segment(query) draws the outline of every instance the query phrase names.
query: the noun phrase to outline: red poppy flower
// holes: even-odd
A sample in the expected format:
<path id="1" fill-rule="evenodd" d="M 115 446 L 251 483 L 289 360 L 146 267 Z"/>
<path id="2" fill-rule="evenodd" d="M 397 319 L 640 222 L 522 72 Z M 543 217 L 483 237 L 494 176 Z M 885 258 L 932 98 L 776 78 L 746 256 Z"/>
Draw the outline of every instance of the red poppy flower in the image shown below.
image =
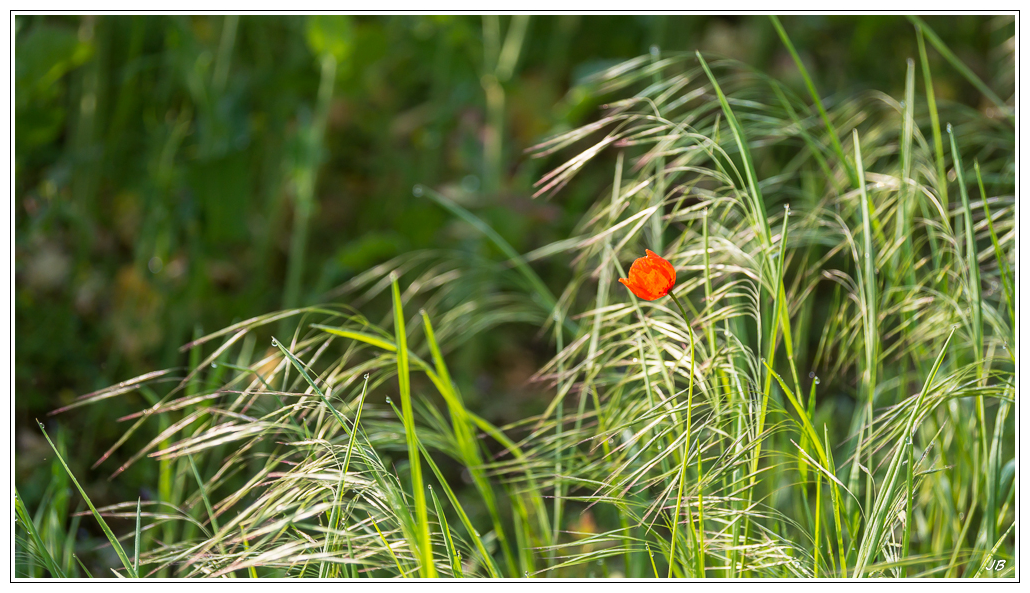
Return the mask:
<path id="1" fill-rule="evenodd" d="M 668 261 L 649 250 L 646 250 L 646 257 L 636 259 L 630 268 L 628 280 L 620 277 L 619 281 L 625 285 L 633 294 L 642 299 L 650 301 L 666 296 L 676 283 L 676 270 Z"/>

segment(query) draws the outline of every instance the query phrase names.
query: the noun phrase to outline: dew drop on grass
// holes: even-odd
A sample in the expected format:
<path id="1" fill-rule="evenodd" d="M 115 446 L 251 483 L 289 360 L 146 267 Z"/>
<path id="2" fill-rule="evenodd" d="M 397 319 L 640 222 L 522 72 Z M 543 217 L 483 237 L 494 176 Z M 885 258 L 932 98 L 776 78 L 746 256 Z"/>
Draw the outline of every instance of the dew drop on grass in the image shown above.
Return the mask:
<path id="1" fill-rule="evenodd" d="M 814 372 L 810 372 L 809 375 L 809 377 L 810 379 L 815 377 L 815 376 Z"/>
<path id="2" fill-rule="evenodd" d="M 388 405 L 392 403 L 392 401 L 390 397 L 388 395 L 385 399 L 385 400 Z"/>
<path id="3" fill-rule="evenodd" d="M 814 378 L 814 382 L 816 385 L 820 384 L 820 379 L 817 377 Z"/>
<path id="4" fill-rule="evenodd" d="M 370 375 L 369 373 L 365 373 L 363 377 L 364 379 L 368 379 Z"/>
<path id="5" fill-rule="evenodd" d="M 657 57 L 660 53 L 660 49 L 658 45 L 651 45 L 649 49 L 651 55 Z"/>
<path id="6" fill-rule="evenodd" d="M 951 123 L 948 123 L 946 127 L 946 130 L 949 134 L 952 133 L 953 128 Z"/>
<path id="7" fill-rule="evenodd" d="M 218 368 L 218 364 L 216 362 L 212 362 L 210 366 L 214 369 Z"/>
<path id="8" fill-rule="evenodd" d="M 422 197 L 424 193 L 424 189 L 422 185 L 421 184 L 417 184 L 413 186 L 412 192 L 415 197 Z"/>

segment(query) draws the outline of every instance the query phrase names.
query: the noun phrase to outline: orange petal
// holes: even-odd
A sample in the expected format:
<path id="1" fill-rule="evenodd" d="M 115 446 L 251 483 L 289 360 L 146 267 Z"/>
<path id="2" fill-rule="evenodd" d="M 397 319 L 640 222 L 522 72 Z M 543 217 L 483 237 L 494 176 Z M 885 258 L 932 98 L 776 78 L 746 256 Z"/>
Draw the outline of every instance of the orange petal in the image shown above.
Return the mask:
<path id="1" fill-rule="evenodd" d="M 639 298 L 646 300 L 655 300 L 666 295 L 675 284 L 676 275 L 675 268 L 666 260 L 646 248 L 646 256 L 635 260 L 629 269 L 629 279 L 618 279 Z"/>

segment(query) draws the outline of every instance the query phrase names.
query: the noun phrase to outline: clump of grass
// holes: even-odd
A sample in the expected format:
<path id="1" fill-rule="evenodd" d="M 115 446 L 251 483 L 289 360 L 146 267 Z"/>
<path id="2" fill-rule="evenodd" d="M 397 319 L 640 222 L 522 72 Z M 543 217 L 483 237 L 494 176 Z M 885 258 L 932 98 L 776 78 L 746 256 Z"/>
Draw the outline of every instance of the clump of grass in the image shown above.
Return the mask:
<path id="1" fill-rule="evenodd" d="M 155 393 L 152 406 L 131 417 L 133 433 L 160 420 L 160 429 L 130 463 L 154 457 L 172 482 L 186 485 L 185 497 L 137 506 L 138 534 L 161 530 L 122 571 L 181 576 L 405 576 L 854 577 L 1013 576 L 1015 331 L 1014 326 L 1014 134 L 1010 123 L 920 94 L 911 60 L 903 100 L 876 93 L 822 100 L 807 74 L 808 98 L 738 63 L 691 54 L 664 54 L 630 61 L 598 75 L 593 85 L 604 95 L 619 95 L 598 122 L 548 140 L 533 149 L 538 157 L 587 147 L 540 180 L 540 193 L 555 193 L 604 150 L 617 152 L 613 182 L 566 240 L 522 256 L 473 214 L 426 188 L 416 188 L 486 235 L 510 258 L 505 263 L 435 251 L 406 255 L 358 276 L 337 292 L 346 303 L 390 300 L 393 313 L 375 322 L 345 304 L 308 307 L 253 318 L 192 342 L 190 371 L 161 397 L 168 374 L 153 374 L 83 397 L 69 409 L 141 389 Z M 500 427 L 470 409 L 448 368 L 448 354 L 471 336 L 503 323 L 525 323 L 554 333 L 555 355 L 534 377 L 552 400 L 543 413 Z M 679 272 L 675 298 L 642 303 L 613 283 L 631 260 L 656 244 Z M 544 257 L 569 260 L 569 282 L 556 297 L 532 270 L 531 262 Z M 43 538 L 26 528 L 43 567 L 60 574 Z M 467 470 L 471 487 L 457 490 L 445 466 Z M 261 352 L 256 339 L 269 340 L 273 326 L 295 328 Z M 800 68 L 804 67 L 781 24 L 773 22 Z M 925 51 L 920 54 L 925 89 L 933 89 Z M 106 517 L 130 513 L 118 506 L 99 510 Z"/>

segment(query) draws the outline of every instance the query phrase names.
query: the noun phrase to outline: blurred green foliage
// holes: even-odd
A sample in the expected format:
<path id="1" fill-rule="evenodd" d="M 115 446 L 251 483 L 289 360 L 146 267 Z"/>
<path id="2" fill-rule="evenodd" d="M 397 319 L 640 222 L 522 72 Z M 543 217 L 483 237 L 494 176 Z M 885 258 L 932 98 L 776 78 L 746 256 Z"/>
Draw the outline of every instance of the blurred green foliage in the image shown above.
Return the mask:
<path id="1" fill-rule="evenodd" d="M 43 497 L 50 469 L 33 420 L 82 394 L 157 368 L 186 364 L 179 349 L 198 329 L 210 330 L 291 304 L 315 303 L 355 274 L 405 251 L 430 247 L 491 253 L 491 245 L 426 198 L 412 196 L 412 185 L 428 184 L 477 213 L 521 252 L 564 237 L 611 174 L 610 161 L 599 158 L 553 201 L 531 198 L 533 183 L 560 160 L 528 160 L 523 151 L 546 136 L 589 122 L 603 100 L 582 83 L 592 72 L 649 51 L 706 51 L 732 57 L 803 90 L 803 81 L 767 18 L 755 16 L 545 16 L 518 22 L 509 17 L 449 16 L 21 16 L 15 19 L 15 291 L 16 479 L 30 509 Z M 912 25 L 901 16 L 789 16 L 782 19 L 826 102 L 872 88 L 901 97 L 906 59 L 918 57 Z M 120 461 L 112 458 L 93 473 L 87 469 L 124 431 L 113 419 L 139 408 L 122 399 L 52 419 L 74 436 L 73 468 L 100 505 L 137 498 L 137 489 L 153 483 L 153 468 L 139 464 L 112 484 L 104 479 Z M 992 49 L 1013 34 L 1011 18 L 962 16 L 926 19 L 961 60 L 1005 98 L 1012 94 L 1012 65 Z M 469 345 L 455 364 L 480 379 L 519 390 L 550 347 L 531 331 L 511 328 Z M 937 98 L 988 109 L 980 94 L 931 49 Z M 543 280 L 562 287 L 562 261 L 538 265 Z M 525 24 L 524 37 L 510 34 Z"/>

